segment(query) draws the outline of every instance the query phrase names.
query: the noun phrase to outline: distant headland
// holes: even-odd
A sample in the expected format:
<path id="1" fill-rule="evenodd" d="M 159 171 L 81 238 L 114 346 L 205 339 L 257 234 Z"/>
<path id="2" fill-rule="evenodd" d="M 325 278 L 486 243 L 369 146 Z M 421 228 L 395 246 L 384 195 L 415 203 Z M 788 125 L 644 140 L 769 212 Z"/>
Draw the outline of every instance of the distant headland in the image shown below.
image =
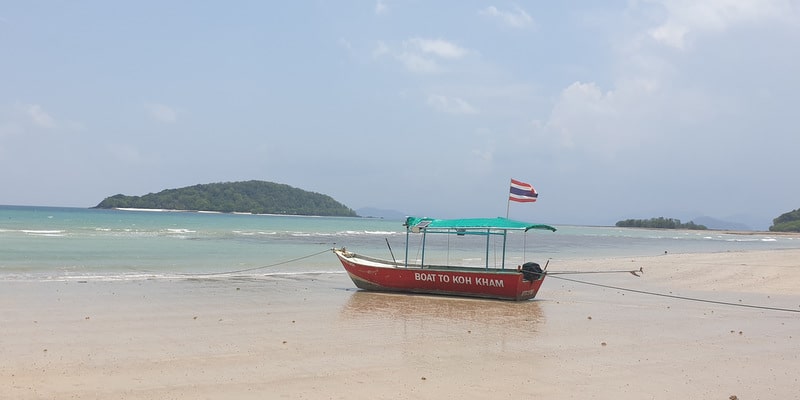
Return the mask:
<path id="1" fill-rule="evenodd" d="M 250 181 L 202 184 L 176 189 L 167 189 L 157 193 L 151 193 L 141 196 L 130 196 L 119 194 L 108 197 L 93 208 L 105 209 L 124 208 L 225 212 L 230 213 L 237 212 L 259 214 L 273 214 L 319 216 L 342 216 L 353 217 L 357 216 L 356 212 L 327 195 L 307 191 L 284 184 L 262 181 L 252 180 Z"/>
<path id="2" fill-rule="evenodd" d="M 630 219 L 619 221 L 614 226 L 621 227 L 651 228 L 660 229 L 677 229 L 700 230 L 706 230 L 707 226 L 696 224 L 691 221 L 687 223 L 683 223 L 678 219 L 659 217 L 658 218 L 644 219 Z"/>
<path id="3" fill-rule="evenodd" d="M 706 225 L 698 224 L 693 221 L 686 223 L 682 223 L 679 219 L 659 217 L 658 218 L 642 219 L 630 219 L 618 221 L 614 226 L 621 227 L 654 228 L 659 229 L 675 229 L 704 230 L 708 229 Z M 800 232 L 800 209 L 796 209 L 785 213 L 773 219 L 773 225 L 769 227 L 769 232 Z M 709 218 L 705 218 L 713 222 L 721 222 Z"/>
<path id="4" fill-rule="evenodd" d="M 775 232 L 800 232 L 800 208 L 784 213 L 773 220 L 773 225 L 769 229 L 770 231 Z"/>

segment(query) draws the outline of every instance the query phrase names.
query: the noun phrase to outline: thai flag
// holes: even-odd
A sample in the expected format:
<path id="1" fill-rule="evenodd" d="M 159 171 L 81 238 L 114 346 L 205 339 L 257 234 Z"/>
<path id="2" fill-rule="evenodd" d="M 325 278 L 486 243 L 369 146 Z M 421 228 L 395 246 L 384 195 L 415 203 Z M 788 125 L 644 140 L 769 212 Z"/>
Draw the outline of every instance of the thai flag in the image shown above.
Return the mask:
<path id="1" fill-rule="evenodd" d="M 511 179 L 510 193 L 509 198 L 510 201 L 521 202 L 534 202 L 538 199 L 538 194 L 534 188 L 530 184 L 515 180 Z"/>

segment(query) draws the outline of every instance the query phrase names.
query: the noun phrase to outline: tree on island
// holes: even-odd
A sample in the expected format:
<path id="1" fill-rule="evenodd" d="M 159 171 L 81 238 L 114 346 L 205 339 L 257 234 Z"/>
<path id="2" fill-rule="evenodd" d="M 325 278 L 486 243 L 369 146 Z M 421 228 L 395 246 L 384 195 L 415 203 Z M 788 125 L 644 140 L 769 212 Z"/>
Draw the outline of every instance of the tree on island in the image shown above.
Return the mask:
<path id="1" fill-rule="evenodd" d="M 629 219 L 617 222 L 615 226 L 620 227 L 654 228 L 658 229 L 678 229 L 701 230 L 706 230 L 707 226 L 696 224 L 693 222 L 683 223 L 678 219 L 659 217 L 658 218 L 644 219 Z"/>
<path id="2" fill-rule="evenodd" d="M 769 231 L 778 232 L 800 232 L 800 208 L 792 211 L 785 213 L 774 219 L 773 220 L 773 225 L 769 227 Z"/>
<path id="3" fill-rule="evenodd" d="M 283 184 L 252 180 L 254 181 L 203 184 L 177 189 L 169 189 L 141 196 L 128 196 L 120 194 L 106 198 L 94 208 L 130 208 L 230 212 L 240 212 L 258 214 L 312 215 L 317 216 L 358 216 L 354 211 L 326 195 L 310 192 Z"/>

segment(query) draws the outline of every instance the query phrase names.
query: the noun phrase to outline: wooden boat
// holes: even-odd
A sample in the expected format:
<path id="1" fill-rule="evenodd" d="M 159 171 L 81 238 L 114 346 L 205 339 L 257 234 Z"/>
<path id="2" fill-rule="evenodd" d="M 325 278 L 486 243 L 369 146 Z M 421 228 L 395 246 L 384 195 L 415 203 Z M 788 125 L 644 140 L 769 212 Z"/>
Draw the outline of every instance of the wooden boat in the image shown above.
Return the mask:
<path id="1" fill-rule="evenodd" d="M 402 261 L 392 260 L 381 259 L 357 254 L 342 248 L 333 250 L 357 287 L 366 290 L 466 296 L 510 300 L 527 300 L 535 297 L 547 273 L 537 263 L 529 262 L 509 268 L 505 268 L 507 238 L 510 231 L 548 230 L 557 231 L 554 227 L 542 224 L 533 224 L 501 218 L 481 218 L 446 220 L 426 218 L 408 217 L 405 222 L 406 234 L 405 256 Z M 429 236 L 438 234 L 465 237 L 486 236 L 482 257 L 485 261 L 483 266 L 441 265 L 427 262 L 426 246 Z M 412 235 L 421 234 L 421 257 L 418 262 L 409 262 L 409 242 Z M 502 242 L 501 260 L 499 266 L 489 267 L 489 252 L 493 237 L 496 242 Z"/>

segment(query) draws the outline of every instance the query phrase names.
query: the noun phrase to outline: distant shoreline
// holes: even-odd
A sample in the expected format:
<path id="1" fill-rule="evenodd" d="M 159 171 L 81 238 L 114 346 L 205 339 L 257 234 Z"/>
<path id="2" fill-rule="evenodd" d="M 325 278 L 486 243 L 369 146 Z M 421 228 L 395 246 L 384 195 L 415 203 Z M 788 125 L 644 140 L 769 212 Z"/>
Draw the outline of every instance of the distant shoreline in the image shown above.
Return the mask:
<path id="1" fill-rule="evenodd" d="M 786 232 L 780 231 L 758 230 L 749 231 L 739 230 L 711 229 L 698 230 L 678 228 L 658 228 L 636 227 L 621 227 L 613 226 L 591 225 L 594 227 L 602 227 L 623 229 L 638 230 L 673 231 L 671 232 L 703 233 L 722 233 L 736 235 L 765 235 L 763 234 L 786 236 L 796 236 L 800 237 L 800 232 Z M 564 224 L 554 224 L 554 225 L 577 226 L 582 226 L 584 225 Z"/>
<path id="2" fill-rule="evenodd" d="M 795 236 L 800 238 L 800 232 L 793 232 L 771 231 L 746 231 L 730 230 L 732 231 L 724 230 L 712 230 L 710 229 L 706 231 L 720 232 L 735 235 L 751 236 L 752 235 L 762 235 L 766 234 L 780 236 Z"/>

